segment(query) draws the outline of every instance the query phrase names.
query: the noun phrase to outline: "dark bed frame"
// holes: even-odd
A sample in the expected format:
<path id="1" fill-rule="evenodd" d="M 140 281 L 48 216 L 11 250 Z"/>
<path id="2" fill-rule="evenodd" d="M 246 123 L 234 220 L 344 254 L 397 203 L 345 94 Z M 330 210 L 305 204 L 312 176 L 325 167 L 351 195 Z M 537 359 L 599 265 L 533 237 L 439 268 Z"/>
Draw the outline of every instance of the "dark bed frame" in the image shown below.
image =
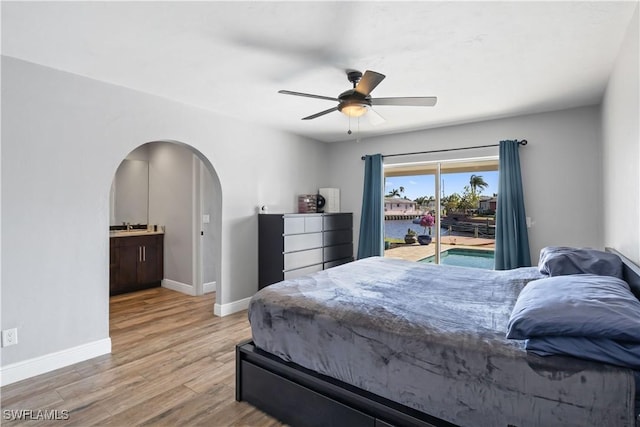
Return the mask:
<path id="1" fill-rule="evenodd" d="M 284 423 L 294 426 L 374 426 L 378 427 L 391 426 L 414 426 L 418 427 L 433 426 L 456 426 L 451 423 L 381 397 L 361 389 L 278 358 L 255 347 L 252 340 L 236 345 L 236 400 L 247 402 Z M 622 259 L 624 266 L 624 277 L 636 297 L 640 300 L 640 268 L 614 249 L 606 248 L 606 251 L 617 255 Z"/>

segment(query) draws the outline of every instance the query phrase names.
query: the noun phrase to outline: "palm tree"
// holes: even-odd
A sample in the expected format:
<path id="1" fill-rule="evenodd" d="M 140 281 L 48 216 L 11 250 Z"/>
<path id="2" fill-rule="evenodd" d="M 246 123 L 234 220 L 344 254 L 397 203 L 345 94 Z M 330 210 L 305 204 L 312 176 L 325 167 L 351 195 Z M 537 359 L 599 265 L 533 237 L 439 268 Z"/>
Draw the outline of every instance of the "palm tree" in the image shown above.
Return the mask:
<path id="1" fill-rule="evenodd" d="M 489 185 L 484 181 L 483 177 L 478 175 L 472 174 L 469 181 L 472 193 L 475 195 L 477 193 L 477 189 L 480 189 L 480 192 Z"/>
<path id="2" fill-rule="evenodd" d="M 385 196 L 388 197 L 400 197 L 400 191 L 399 193 L 398 189 L 393 189 Z"/>
<path id="3" fill-rule="evenodd" d="M 417 206 L 421 206 L 425 204 L 427 204 L 426 203 L 428 199 L 426 196 L 420 196 L 413 200 L 419 205 Z"/>
<path id="4" fill-rule="evenodd" d="M 451 195 L 441 198 L 441 203 L 447 211 L 448 212 L 454 211 L 458 210 L 458 206 L 461 200 L 460 194 L 456 193 L 451 194 Z"/>

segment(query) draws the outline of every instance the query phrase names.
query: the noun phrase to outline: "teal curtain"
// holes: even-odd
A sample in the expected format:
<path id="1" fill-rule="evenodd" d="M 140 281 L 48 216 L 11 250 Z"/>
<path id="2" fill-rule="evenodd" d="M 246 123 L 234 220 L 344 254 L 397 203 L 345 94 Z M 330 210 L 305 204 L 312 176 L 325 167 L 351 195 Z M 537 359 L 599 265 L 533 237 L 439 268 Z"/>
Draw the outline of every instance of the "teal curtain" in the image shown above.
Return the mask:
<path id="1" fill-rule="evenodd" d="M 495 269 L 500 270 L 507 270 L 531 265 L 522 183 L 519 156 L 519 142 L 514 140 L 500 141 L 499 148 L 499 179 L 496 218 Z"/>
<path id="2" fill-rule="evenodd" d="M 365 155 L 365 163 L 364 186 L 358 248 L 357 259 L 383 255 L 384 251 L 384 209 L 383 158 L 381 154 Z"/>

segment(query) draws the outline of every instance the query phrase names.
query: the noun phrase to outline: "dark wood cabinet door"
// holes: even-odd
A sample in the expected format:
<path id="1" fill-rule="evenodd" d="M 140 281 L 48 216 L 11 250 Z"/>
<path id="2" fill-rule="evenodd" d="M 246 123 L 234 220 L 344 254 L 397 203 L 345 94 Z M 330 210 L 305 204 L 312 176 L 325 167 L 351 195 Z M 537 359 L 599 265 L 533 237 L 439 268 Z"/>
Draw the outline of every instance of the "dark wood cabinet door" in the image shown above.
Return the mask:
<path id="1" fill-rule="evenodd" d="M 110 289 L 112 294 L 125 292 L 138 282 L 138 274 L 137 272 L 140 254 L 140 247 L 136 245 L 125 245 L 117 248 L 117 257 L 118 261 L 115 284 L 114 288 Z"/>
<path id="2" fill-rule="evenodd" d="M 119 261 L 117 279 L 118 286 L 121 290 L 136 283 L 138 280 L 138 260 L 140 256 L 140 248 L 137 246 L 121 246 L 118 250 L 118 259 Z"/>
<path id="3" fill-rule="evenodd" d="M 142 249 L 142 257 L 138 270 L 138 282 L 143 285 L 159 283 L 163 278 L 163 242 L 162 235 L 147 236 L 141 245 Z"/>

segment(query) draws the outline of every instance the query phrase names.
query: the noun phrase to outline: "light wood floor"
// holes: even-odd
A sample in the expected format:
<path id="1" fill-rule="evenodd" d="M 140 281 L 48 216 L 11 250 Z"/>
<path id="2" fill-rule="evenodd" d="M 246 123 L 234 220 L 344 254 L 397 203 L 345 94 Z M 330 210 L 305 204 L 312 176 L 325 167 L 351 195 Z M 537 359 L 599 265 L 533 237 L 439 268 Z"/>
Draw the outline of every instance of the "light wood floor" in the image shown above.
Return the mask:
<path id="1" fill-rule="evenodd" d="M 188 426 L 195 425 L 218 426 L 280 426 L 281 424 L 246 403 L 235 401 L 235 344 L 251 337 L 246 311 L 222 318 L 213 316 L 214 294 L 193 297 L 162 288 L 153 289 L 112 297 L 110 303 L 110 334 L 112 341 L 112 354 L 103 356 L 3 387 L 0 391 L 2 412 L 0 423 L 4 426 L 33 425 L 122 426 L 145 425 Z M 65 421 L 7 421 L 6 410 L 33 410 L 34 416 L 38 410 L 67 410 L 70 418 Z"/>

